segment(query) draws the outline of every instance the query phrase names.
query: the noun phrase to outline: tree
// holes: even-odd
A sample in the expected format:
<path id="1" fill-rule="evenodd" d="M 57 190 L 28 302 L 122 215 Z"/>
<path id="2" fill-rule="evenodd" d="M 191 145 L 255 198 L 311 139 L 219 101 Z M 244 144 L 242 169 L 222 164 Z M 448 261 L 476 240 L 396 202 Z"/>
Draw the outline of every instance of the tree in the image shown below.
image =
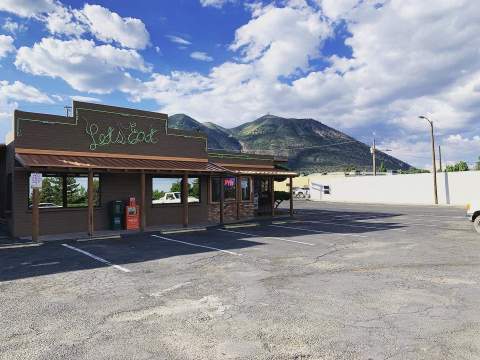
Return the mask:
<path id="1" fill-rule="evenodd" d="M 480 157 L 479 155 L 478 160 L 476 163 L 475 170 L 480 171 Z"/>
<path id="2" fill-rule="evenodd" d="M 278 207 L 282 202 L 290 199 L 290 194 L 289 192 L 281 191 L 274 191 L 275 204 L 275 208 L 279 208 Z"/>
<path id="3" fill-rule="evenodd" d="M 378 171 L 382 173 L 386 173 L 387 171 L 387 167 L 386 169 L 385 165 L 383 161 L 381 163 Z"/>
<path id="4" fill-rule="evenodd" d="M 447 165 L 446 170 L 448 172 L 456 172 L 465 171 L 469 171 L 469 169 L 468 164 L 464 161 L 460 161 L 453 165 Z"/>
<path id="5" fill-rule="evenodd" d="M 42 183 L 42 187 L 40 193 L 40 202 L 45 203 L 51 203 L 62 206 L 63 202 L 63 179 L 60 177 L 44 177 Z"/>

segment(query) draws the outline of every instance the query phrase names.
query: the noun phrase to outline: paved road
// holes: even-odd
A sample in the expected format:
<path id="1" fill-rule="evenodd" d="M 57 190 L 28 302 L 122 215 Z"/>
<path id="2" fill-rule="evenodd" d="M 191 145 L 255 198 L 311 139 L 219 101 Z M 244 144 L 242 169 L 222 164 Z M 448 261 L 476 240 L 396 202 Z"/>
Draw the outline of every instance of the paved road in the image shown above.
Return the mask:
<path id="1" fill-rule="evenodd" d="M 353 359 L 480 359 L 480 237 L 473 232 L 461 209 L 445 208 L 313 203 L 299 201 L 295 219 L 278 220 L 274 223 L 192 233 L 134 237 L 128 239 L 46 244 L 41 246 L 0 247 L 0 359 Z"/>

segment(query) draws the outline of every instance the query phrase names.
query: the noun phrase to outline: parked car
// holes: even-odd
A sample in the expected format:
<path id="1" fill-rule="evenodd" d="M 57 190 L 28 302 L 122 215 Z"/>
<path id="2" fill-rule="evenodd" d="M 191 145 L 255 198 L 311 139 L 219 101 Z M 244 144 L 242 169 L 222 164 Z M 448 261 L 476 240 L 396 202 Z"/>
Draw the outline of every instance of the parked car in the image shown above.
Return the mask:
<path id="1" fill-rule="evenodd" d="M 53 203 L 39 203 L 39 208 L 61 208 L 62 206 L 57 205 Z M 31 204 L 30 203 L 29 208 L 32 209 L 33 205 Z"/>
<path id="2" fill-rule="evenodd" d="M 480 232 L 480 201 L 476 201 L 471 203 L 467 205 L 467 216 L 473 223 L 474 228 L 479 234 Z"/>
<path id="3" fill-rule="evenodd" d="M 155 204 L 160 204 L 177 203 L 181 203 L 181 193 L 179 192 L 168 192 L 164 194 L 164 196 L 159 199 L 153 200 L 152 203 Z M 188 198 L 188 202 L 190 203 L 195 202 L 199 202 L 199 198 L 189 196 Z"/>
<path id="4" fill-rule="evenodd" d="M 309 197 L 310 195 L 309 191 L 310 191 L 308 187 L 303 187 L 301 188 L 294 188 L 293 191 L 293 195 L 295 198 L 304 199 Z"/>

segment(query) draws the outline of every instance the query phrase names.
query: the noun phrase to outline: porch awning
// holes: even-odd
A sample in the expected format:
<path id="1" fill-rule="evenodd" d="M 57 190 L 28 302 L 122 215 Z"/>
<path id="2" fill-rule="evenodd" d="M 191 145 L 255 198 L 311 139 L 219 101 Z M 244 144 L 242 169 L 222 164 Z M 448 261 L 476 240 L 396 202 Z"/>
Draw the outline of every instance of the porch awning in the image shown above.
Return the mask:
<path id="1" fill-rule="evenodd" d="M 225 173 L 225 169 L 202 159 L 197 161 L 193 160 L 162 159 L 144 158 L 131 158 L 94 156 L 62 155 L 23 153 L 16 153 L 16 158 L 23 167 L 30 168 L 62 168 L 83 169 L 128 170 L 169 171 L 211 173 Z"/>
<path id="2" fill-rule="evenodd" d="M 295 172 L 291 171 L 285 169 L 264 167 L 252 167 L 234 166 L 230 166 L 222 164 L 221 166 L 229 172 L 240 175 L 249 175 L 280 176 L 291 176 L 295 177 L 299 175 Z"/>

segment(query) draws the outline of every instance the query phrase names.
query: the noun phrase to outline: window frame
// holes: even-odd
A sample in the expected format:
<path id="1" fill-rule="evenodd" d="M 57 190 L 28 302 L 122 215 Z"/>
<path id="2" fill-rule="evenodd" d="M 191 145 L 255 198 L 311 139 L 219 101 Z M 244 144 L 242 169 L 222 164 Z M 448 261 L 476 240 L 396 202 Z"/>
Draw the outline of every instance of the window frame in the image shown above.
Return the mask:
<path id="1" fill-rule="evenodd" d="M 42 172 L 43 178 L 50 177 L 62 178 L 62 205 L 58 207 L 50 208 L 43 208 L 39 207 L 39 211 L 65 211 L 63 210 L 72 211 L 79 210 L 88 209 L 88 204 L 85 206 L 71 207 L 68 206 L 67 193 L 65 186 L 67 177 L 84 177 L 88 179 L 88 174 L 82 173 L 50 173 Z M 94 204 L 94 208 L 102 208 L 102 177 L 100 173 L 94 173 L 92 176 L 98 178 L 99 183 L 98 192 L 98 202 Z M 27 173 L 26 189 L 27 201 L 27 211 L 32 211 L 31 205 L 30 178 L 32 171 Z M 87 186 L 87 192 L 88 190 L 88 184 Z"/>

